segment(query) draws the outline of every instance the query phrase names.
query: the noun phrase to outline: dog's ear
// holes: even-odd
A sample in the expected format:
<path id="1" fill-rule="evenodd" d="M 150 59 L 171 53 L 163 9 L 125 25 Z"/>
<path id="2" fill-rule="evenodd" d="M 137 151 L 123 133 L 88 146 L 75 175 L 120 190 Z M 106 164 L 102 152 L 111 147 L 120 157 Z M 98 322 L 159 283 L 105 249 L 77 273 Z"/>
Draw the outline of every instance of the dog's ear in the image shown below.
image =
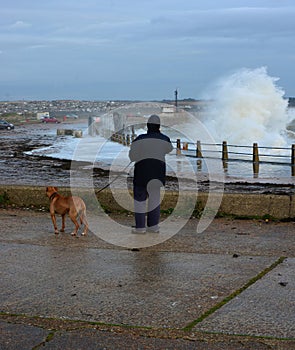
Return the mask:
<path id="1" fill-rule="evenodd" d="M 57 187 L 53 187 L 53 188 L 57 193 L 58 189 Z"/>

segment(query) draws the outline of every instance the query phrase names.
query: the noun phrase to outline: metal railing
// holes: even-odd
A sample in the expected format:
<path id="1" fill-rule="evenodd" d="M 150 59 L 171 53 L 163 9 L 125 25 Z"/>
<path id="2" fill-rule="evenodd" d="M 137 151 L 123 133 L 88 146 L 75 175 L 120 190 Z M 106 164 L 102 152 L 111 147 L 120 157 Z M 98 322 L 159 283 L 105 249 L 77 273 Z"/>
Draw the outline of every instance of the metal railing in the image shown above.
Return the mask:
<path id="1" fill-rule="evenodd" d="M 171 141 L 178 155 L 184 155 L 190 157 L 194 157 L 198 159 L 206 158 L 219 159 L 223 161 L 223 165 L 226 167 L 227 163 L 232 161 L 253 162 L 253 172 L 258 174 L 259 170 L 259 164 L 263 163 L 287 165 L 291 166 L 291 172 L 292 176 L 295 176 L 295 144 L 293 144 L 289 147 L 274 147 L 258 146 L 258 143 L 253 143 L 253 146 L 228 144 L 226 140 L 221 143 L 201 143 L 201 141 L 193 142 L 181 141 L 181 139 Z M 109 138 L 113 141 L 129 146 L 136 136 L 136 134 L 113 133 L 108 131 L 106 136 L 103 129 L 101 132 L 102 136 Z"/>
<path id="2" fill-rule="evenodd" d="M 179 154 L 183 153 L 184 155 L 191 156 L 198 158 L 216 158 L 228 161 L 233 160 L 257 162 L 264 162 L 284 164 L 295 165 L 295 144 L 293 144 L 289 147 L 274 147 L 258 146 L 257 142 L 250 146 L 229 144 L 225 141 L 221 144 L 205 143 L 201 143 L 201 141 L 197 141 L 196 143 L 190 142 L 183 142 L 179 139 L 171 142 L 176 145 L 176 149 Z M 270 150 L 273 152 L 265 152 L 265 150 Z"/>
<path id="3" fill-rule="evenodd" d="M 179 139 L 171 142 L 175 145 L 176 151 L 178 155 L 182 154 L 186 156 L 198 158 L 198 159 L 205 158 L 221 159 L 225 163 L 232 161 L 236 161 L 253 162 L 253 171 L 258 174 L 259 170 L 259 164 L 263 163 L 289 165 L 291 166 L 291 172 L 292 176 L 295 176 L 295 144 L 293 144 L 289 147 L 274 147 L 258 146 L 258 143 L 255 143 L 251 146 L 229 144 L 225 141 L 222 143 L 202 143 L 199 140 L 195 143 L 182 141 Z"/>

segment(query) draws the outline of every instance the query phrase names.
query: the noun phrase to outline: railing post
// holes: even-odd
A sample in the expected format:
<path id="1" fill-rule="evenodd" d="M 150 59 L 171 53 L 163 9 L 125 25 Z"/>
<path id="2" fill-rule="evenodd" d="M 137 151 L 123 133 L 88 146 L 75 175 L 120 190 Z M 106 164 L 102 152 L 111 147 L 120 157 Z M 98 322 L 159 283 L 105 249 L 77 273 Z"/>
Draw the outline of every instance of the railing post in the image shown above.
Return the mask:
<path id="1" fill-rule="evenodd" d="M 295 144 L 292 144 L 291 149 L 291 175 L 294 176 L 295 176 Z"/>
<path id="2" fill-rule="evenodd" d="M 225 141 L 223 141 L 222 148 L 222 159 L 223 161 L 227 161 L 228 159 L 228 153 L 227 142 Z"/>
<path id="3" fill-rule="evenodd" d="M 253 176 L 254 178 L 258 178 L 259 172 L 259 162 L 253 162 Z"/>
<path id="4" fill-rule="evenodd" d="M 189 143 L 185 142 L 183 144 L 183 150 L 188 150 L 188 144 Z"/>
<path id="5" fill-rule="evenodd" d="M 176 148 L 176 153 L 177 155 L 181 155 L 181 140 L 179 139 L 177 139 Z"/>
<path id="6" fill-rule="evenodd" d="M 292 144 L 291 149 L 291 165 L 294 166 L 295 166 L 295 144 Z"/>
<path id="7" fill-rule="evenodd" d="M 197 161 L 197 169 L 200 173 L 202 170 L 202 161 L 203 160 L 199 159 Z"/>
<path id="8" fill-rule="evenodd" d="M 258 163 L 259 161 L 258 145 L 257 143 L 253 143 L 253 161 L 254 163 Z"/>
<path id="9" fill-rule="evenodd" d="M 126 138 L 126 142 L 127 146 L 130 146 L 131 140 L 130 142 L 131 139 L 130 134 L 127 134 Z"/>
<path id="10" fill-rule="evenodd" d="M 198 140 L 197 142 L 196 151 L 196 157 L 199 158 L 203 158 L 201 150 L 201 141 Z"/>

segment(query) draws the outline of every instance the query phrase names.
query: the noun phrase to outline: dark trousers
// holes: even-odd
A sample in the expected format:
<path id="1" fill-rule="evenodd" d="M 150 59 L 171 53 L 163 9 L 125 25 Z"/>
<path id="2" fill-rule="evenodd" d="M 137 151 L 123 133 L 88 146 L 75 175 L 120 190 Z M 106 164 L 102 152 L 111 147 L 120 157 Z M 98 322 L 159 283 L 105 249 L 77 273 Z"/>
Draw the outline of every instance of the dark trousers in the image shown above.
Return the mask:
<path id="1" fill-rule="evenodd" d="M 141 229 L 146 227 L 146 222 L 145 220 L 147 215 L 147 226 L 150 227 L 157 228 L 160 218 L 160 186 L 151 186 L 150 188 L 134 185 L 133 189 L 134 193 L 134 202 L 135 220 L 136 228 Z"/>

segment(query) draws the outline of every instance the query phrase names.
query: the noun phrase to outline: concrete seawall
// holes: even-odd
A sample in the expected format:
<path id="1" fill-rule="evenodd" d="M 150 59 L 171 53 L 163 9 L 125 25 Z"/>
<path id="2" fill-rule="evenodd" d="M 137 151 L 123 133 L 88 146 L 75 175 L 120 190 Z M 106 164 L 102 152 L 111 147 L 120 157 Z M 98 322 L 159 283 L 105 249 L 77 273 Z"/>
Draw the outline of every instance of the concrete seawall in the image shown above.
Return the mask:
<path id="1" fill-rule="evenodd" d="M 245 217 L 251 217 L 255 216 L 260 217 L 272 217 L 278 219 L 291 219 L 295 218 L 295 195 L 260 194 L 234 193 L 225 193 L 222 197 L 221 203 L 218 210 L 218 214 L 223 215 L 229 215 Z M 0 205 L 8 204 L 22 207 L 49 208 L 49 201 L 45 194 L 45 187 L 30 186 L 0 185 Z M 116 202 L 110 189 L 106 189 L 96 195 L 103 208 L 109 211 L 116 211 L 125 210 Z M 178 192 L 166 191 L 161 204 L 161 210 L 170 210 L 175 207 L 178 197 Z M 198 192 L 195 208 L 199 212 L 203 210 L 206 205 L 208 197 L 208 193 L 202 192 Z M 70 195 L 70 188 L 59 187 L 59 192 L 64 195 Z M 126 194 L 126 190 L 116 190 L 116 197 Z M 88 196 L 91 192 L 84 189 L 80 192 L 82 197 Z M 195 199 L 195 193 L 186 192 L 186 197 L 189 201 L 190 194 Z M 220 197 L 220 194 L 216 194 L 216 200 L 218 201 Z M 211 194 L 213 198 L 214 203 L 214 195 Z"/>

